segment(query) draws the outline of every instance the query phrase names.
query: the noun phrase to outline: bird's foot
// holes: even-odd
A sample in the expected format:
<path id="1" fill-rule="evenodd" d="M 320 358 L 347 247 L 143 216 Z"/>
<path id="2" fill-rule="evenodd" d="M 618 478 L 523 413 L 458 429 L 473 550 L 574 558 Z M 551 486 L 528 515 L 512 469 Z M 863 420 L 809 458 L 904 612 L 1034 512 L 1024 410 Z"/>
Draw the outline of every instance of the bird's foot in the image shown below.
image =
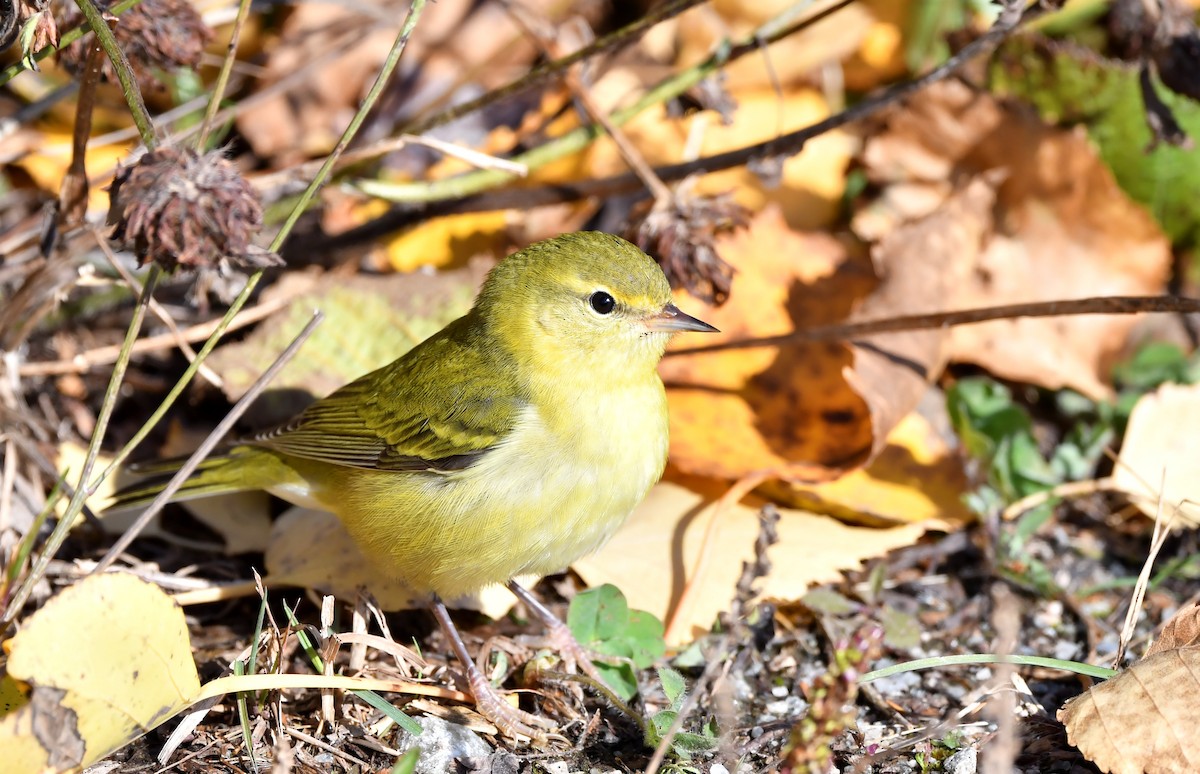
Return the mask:
<path id="1" fill-rule="evenodd" d="M 602 686 L 608 686 L 592 659 L 594 654 L 579 643 L 570 629 L 564 622 L 555 617 L 550 620 L 545 621 L 547 646 L 561 655 L 565 672 L 572 673 L 580 671 Z"/>
<path id="2" fill-rule="evenodd" d="M 490 722 L 505 736 L 516 739 L 527 738 L 534 747 L 544 748 L 553 743 L 570 743 L 565 737 L 553 732 L 558 726 L 547 719 L 531 714 L 509 704 L 477 668 L 470 668 L 467 675 L 470 690 L 474 698 L 477 711 Z"/>
<path id="3" fill-rule="evenodd" d="M 563 662 L 564 670 L 569 673 L 575 673 L 579 670 L 602 686 L 609 687 L 592 660 L 593 654 L 580 644 L 568 626 L 528 590 L 514 581 L 509 581 L 508 587 L 529 609 L 535 616 L 541 620 L 546 629 L 545 644 L 551 649 L 559 653 Z"/>

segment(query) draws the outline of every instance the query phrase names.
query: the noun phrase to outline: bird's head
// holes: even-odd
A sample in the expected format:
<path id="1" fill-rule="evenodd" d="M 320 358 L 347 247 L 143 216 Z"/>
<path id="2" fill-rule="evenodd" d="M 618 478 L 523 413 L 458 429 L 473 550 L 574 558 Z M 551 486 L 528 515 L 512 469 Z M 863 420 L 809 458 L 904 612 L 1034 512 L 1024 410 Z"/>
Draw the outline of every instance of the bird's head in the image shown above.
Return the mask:
<path id="1" fill-rule="evenodd" d="M 717 329 L 678 310 L 672 303 L 669 284 L 658 265 L 641 250 L 619 237 L 599 232 L 578 232 L 557 237 L 534 244 L 500 262 L 489 275 L 474 309 L 485 318 L 493 333 L 521 359 L 543 372 L 565 370 L 602 374 L 609 379 L 625 374 L 637 379 L 656 367 L 672 334 L 686 331 L 709 332 Z"/>

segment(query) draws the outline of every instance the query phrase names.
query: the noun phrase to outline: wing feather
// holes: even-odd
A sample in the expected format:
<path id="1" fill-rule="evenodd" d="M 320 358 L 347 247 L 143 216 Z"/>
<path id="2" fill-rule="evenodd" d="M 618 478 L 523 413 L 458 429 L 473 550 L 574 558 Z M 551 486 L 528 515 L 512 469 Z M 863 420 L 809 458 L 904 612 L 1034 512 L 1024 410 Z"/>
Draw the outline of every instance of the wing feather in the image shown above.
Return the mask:
<path id="1" fill-rule="evenodd" d="M 451 471 L 468 467 L 506 438 L 530 400 L 509 369 L 503 367 L 497 346 L 490 345 L 468 316 L 460 319 L 391 364 L 366 375 L 316 402 L 289 423 L 250 439 L 249 443 L 298 457 L 350 467 L 391 471 Z"/>

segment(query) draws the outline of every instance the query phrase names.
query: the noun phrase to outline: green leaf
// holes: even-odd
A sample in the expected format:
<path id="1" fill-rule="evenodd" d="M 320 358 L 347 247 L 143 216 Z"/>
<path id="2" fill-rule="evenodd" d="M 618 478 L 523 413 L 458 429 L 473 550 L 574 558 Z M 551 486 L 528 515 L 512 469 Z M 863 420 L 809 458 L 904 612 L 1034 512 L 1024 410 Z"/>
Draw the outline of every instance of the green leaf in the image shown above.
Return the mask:
<path id="1" fill-rule="evenodd" d="M 681 705 L 686 695 L 686 682 L 683 676 L 675 670 L 668 667 L 661 667 L 656 671 L 671 708 L 677 711 Z"/>
<path id="2" fill-rule="evenodd" d="M 414 774 L 420 758 L 420 748 L 414 746 L 397 758 L 391 770 L 391 774 Z"/>
<path id="3" fill-rule="evenodd" d="M 853 612 L 858 606 L 846 597 L 829 588 L 815 588 L 806 593 L 801 599 L 802 603 L 811 610 L 829 615 L 843 615 Z"/>
<path id="4" fill-rule="evenodd" d="M 572 599 L 566 622 L 580 644 L 599 653 L 629 659 L 639 668 L 651 667 L 665 653 L 664 630 L 662 623 L 648 612 L 629 609 L 625 598 L 615 586 L 608 584 L 581 593 Z M 598 662 L 596 666 L 610 687 L 626 701 L 637 693 L 636 675 L 628 664 L 614 665 Z"/>
<path id="5" fill-rule="evenodd" d="M 1193 194 L 1200 182 L 1200 156 L 1190 149 L 1161 144 L 1152 148 L 1152 135 L 1147 123 L 1136 68 L 1113 64 L 1081 45 L 1051 46 L 1032 36 L 1011 36 L 996 54 L 990 71 L 991 89 L 1001 95 L 1021 98 L 1034 106 L 1044 119 L 1053 123 L 1083 125 L 1122 189 L 1145 207 L 1177 246 L 1189 247 L 1200 242 L 1200 200 Z M 1157 93 L 1190 138 L 1200 135 L 1200 105 L 1157 85 Z"/>
<path id="6" fill-rule="evenodd" d="M 907 650 L 917 647 L 920 643 L 920 626 L 915 616 L 891 607 L 884 607 L 880 612 L 880 622 L 884 631 L 884 642 L 891 648 L 902 650 Z"/>

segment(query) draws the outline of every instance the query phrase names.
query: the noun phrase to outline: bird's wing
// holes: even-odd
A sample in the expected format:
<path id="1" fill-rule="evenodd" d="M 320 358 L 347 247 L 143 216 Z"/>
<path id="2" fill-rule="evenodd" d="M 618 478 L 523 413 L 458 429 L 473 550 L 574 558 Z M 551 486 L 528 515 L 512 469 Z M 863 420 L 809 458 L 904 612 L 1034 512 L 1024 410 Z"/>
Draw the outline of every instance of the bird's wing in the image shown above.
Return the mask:
<path id="1" fill-rule="evenodd" d="M 495 347 L 485 346 L 472 337 L 472 330 L 461 319 L 391 364 L 366 375 L 316 402 L 287 425 L 249 439 L 248 443 L 303 458 L 357 468 L 393 471 L 435 470 L 448 471 L 469 467 L 510 433 L 528 402 L 511 368 L 500 367 Z"/>

